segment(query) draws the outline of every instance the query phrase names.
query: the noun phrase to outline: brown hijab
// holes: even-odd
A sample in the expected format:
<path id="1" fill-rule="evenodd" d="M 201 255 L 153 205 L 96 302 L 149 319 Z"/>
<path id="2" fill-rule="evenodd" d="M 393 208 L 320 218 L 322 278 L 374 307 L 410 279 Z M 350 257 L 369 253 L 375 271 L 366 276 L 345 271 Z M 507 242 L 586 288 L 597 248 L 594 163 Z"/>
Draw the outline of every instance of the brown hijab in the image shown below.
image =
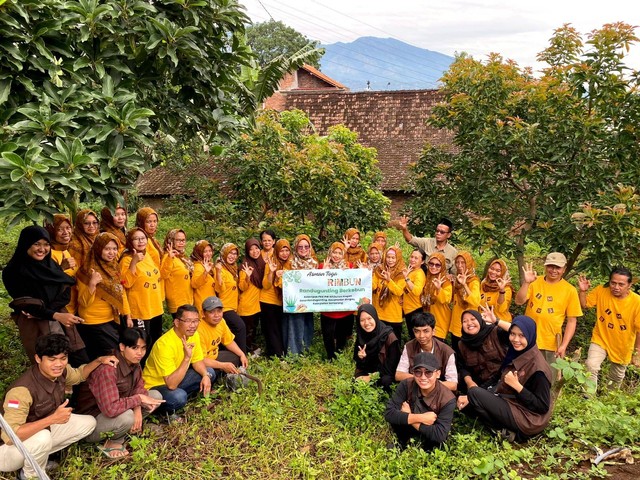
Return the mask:
<path id="1" fill-rule="evenodd" d="M 398 247 L 392 246 L 385 251 L 381 264 L 373 270 L 373 274 L 378 276 L 380 280 L 380 286 L 379 301 L 381 306 L 385 304 L 389 297 L 388 282 L 382 277 L 381 272 L 387 268 L 387 256 L 390 251 L 394 251 L 397 259 L 396 264 L 390 271 L 390 278 L 395 281 L 403 277 L 402 271 L 406 266 L 401 251 Z"/>
<path id="2" fill-rule="evenodd" d="M 195 263 L 196 262 L 204 263 L 204 252 L 207 247 L 210 247 L 213 253 L 213 247 L 209 241 L 205 240 L 198 240 L 194 246 L 192 253 L 190 257 L 191 261 Z M 208 272 L 210 276 L 214 277 L 216 275 L 213 268 Z"/>
<path id="3" fill-rule="evenodd" d="M 495 292 L 499 290 L 497 282 L 490 280 L 487 275 L 481 282 L 481 292 Z M 496 259 L 489 264 L 489 269 L 493 264 L 498 263 L 501 267 L 502 272 L 501 277 L 503 279 L 508 278 L 508 268 L 505 261 L 501 259 Z M 510 282 L 509 282 L 506 287 L 514 290 Z"/>
<path id="4" fill-rule="evenodd" d="M 156 248 L 161 258 L 164 252 L 160 244 L 155 237 L 148 234 L 145 229 L 145 222 L 147 218 L 151 215 L 155 215 L 159 222 L 159 216 L 155 210 L 149 207 L 143 207 L 138 210 L 136 214 L 136 226 L 144 231 L 147 236 L 149 242 L 151 242 Z"/>
<path id="5" fill-rule="evenodd" d="M 163 247 L 165 252 L 169 251 L 170 247 L 169 245 L 175 246 L 175 236 L 179 233 L 184 234 L 186 239 L 186 233 L 181 229 L 171 229 L 167 234 L 165 238 Z M 181 260 L 189 271 L 190 276 L 193 272 L 194 265 L 190 258 L 186 256 L 185 251 L 179 252 L 174 255 Z"/>
<path id="6" fill-rule="evenodd" d="M 474 280 L 479 280 L 477 276 L 475 271 L 476 265 L 475 261 L 469 252 L 465 251 L 460 251 L 456 257 L 456 260 L 458 257 L 462 257 L 465 259 L 467 274 L 470 275 L 467 279 L 467 285 L 471 283 Z M 454 286 L 454 296 L 456 293 L 461 300 L 461 306 L 466 309 L 469 306 L 465 299 L 466 292 L 463 285 L 459 283 L 456 275 Z"/>
<path id="7" fill-rule="evenodd" d="M 434 252 L 427 258 L 427 263 L 433 259 L 438 261 L 441 265 L 441 270 L 437 275 L 431 274 L 429 268 L 427 268 L 426 277 L 426 282 L 421 297 L 422 304 L 427 308 L 434 303 L 437 296 L 437 290 L 433 282 L 435 278 L 444 276 L 446 280 L 442 284 L 443 288 L 450 283 L 447 276 L 447 268 L 446 259 L 443 253 L 439 252 Z"/>
<path id="8" fill-rule="evenodd" d="M 258 288 L 262 289 L 264 285 L 262 285 L 266 264 L 261 252 L 257 259 L 252 258 L 249 254 L 251 247 L 255 245 L 260 249 L 260 243 L 256 238 L 251 238 L 245 241 L 245 252 L 244 263 L 253 269 L 250 279 L 250 282 Z"/>
<path id="9" fill-rule="evenodd" d="M 294 240 L 293 251 L 292 250 L 293 259 L 291 263 L 291 269 L 297 270 L 310 269 L 316 269 L 318 266 L 318 262 L 315 257 L 315 253 L 313 249 L 311 240 L 309 236 L 305 234 L 301 234 L 296 236 Z M 308 251 L 308 255 L 303 257 L 298 254 L 298 245 L 302 240 L 306 240 L 309 244 L 310 247 Z"/>
<path id="10" fill-rule="evenodd" d="M 56 233 L 58 229 L 62 224 L 66 222 L 70 227 L 74 227 L 73 226 L 70 219 L 68 215 L 64 214 L 54 214 L 52 222 L 46 222 L 44 226 L 48 232 L 51 239 L 50 245 L 52 249 L 60 251 L 64 251 L 68 249 L 70 245 L 71 239 L 69 243 L 65 244 L 58 243 L 56 239 Z"/>
<path id="11" fill-rule="evenodd" d="M 73 234 L 68 250 L 78 263 L 84 263 L 89 255 L 92 246 L 98 233 L 91 235 L 85 233 L 84 228 L 84 221 L 91 215 L 95 217 L 96 221 L 98 220 L 98 216 L 91 209 L 83 209 L 78 212 L 75 219 Z"/>
<path id="12" fill-rule="evenodd" d="M 225 269 L 231 273 L 237 283 L 239 275 L 238 270 L 238 266 L 237 262 L 231 263 L 227 263 L 226 259 L 227 259 L 229 253 L 235 250 L 239 252 L 238 248 L 235 244 L 231 243 L 226 243 L 222 246 L 218 260 L 222 263 L 224 269 Z"/>
<path id="13" fill-rule="evenodd" d="M 119 243 L 119 247 L 125 246 L 126 242 L 126 230 L 124 227 L 120 228 L 115 225 L 114 220 L 113 214 L 109 208 L 105 206 L 101 211 L 101 215 L 100 228 L 102 232 L 110 233 L 115 236 Z M 126 216 L 126 211 L 123 207 L 118 205 L 115 210 L 124 210 Z"/>

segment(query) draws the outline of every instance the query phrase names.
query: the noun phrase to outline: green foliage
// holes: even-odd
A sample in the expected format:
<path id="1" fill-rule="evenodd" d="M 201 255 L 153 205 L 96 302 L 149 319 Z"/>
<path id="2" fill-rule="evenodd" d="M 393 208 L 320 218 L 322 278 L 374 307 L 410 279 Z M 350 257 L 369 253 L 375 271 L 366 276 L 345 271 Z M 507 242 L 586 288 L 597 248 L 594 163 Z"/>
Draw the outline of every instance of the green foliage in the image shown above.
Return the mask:
<path id="1" fill-rule="evenodd" d="M 321 57 L 324 53 L 324 49 L 318 49 L 319 42 L 311 40 L 299 32 L 280 21 L 269 20 L 265 22 L 259 22 L 253 25 L 247 27 L 246 32 L 248 44 L 256 55 L 260 66 L 265 66 L 278 57 L 289 57 L 304 48 L 311 46 L 315 51 L 314 55 L 305 62 L 319 69 L 319 62 Z"/>
<path id="2" fill-rule="evenodd" d="M 123 201 L 122 194 L 154 161 L 150 154 L 155 132 L 180 133 L 188 138 L 199 135 L 208 142 L 215 137 L 219 141 L 229 140 L 245 123 L 240 114 L 239 97 L 247 92 L 239 77 L 240 66 L 248 65 L 253 57 L 244 40 L 244 28 L 247 18 L 235 0 L 210 0 L 202 1 L 166 0 L 150 2 L 142 0 L 28 0 L 3 2 L 0 8 L 0 184 L 3 214 L 17 222 L 23 219 L 37 221 L 41 215 L 49 216 L 56 211 L 75 211 L 79 202 L 98 197 L 111 206 Z"/>
<path id="3" fill-rule="evenodd" d="M 338 379 L 335 385 L 334 398 L 328 406 L 328 410 L 332 413 L 337 424 L 343 426 L 352 431 L 366 432 L 372 424 L 371 418 L 382 417 L 388 397 L 383 391 L 375 387 L 366 382 L 348 378 L 346 379 Z M 371 381 L 376 381 L 373 377 Z"/>
<path id="4" fill-rule="evenodd" d="M 410 203 L 415 233 L 432 226 L 427 221 L 445 214 L 454 220 L 474 248 L 517 259 L 522 268 L 525 244 L 535 240 L 542 248 L 563 251 L 569 258 L 569 271 L 584 248 L 593 252 L 580 267 L 602 272 L 610 269 L 612 259 L 637 246 L 637 214 L 631 219 L 620 220 L 634 212 L 632 204 L 610 216 L 602 215 L 586 229 L 584 225 L 576 226 L 571 216 L 597 200 L 607 207 L 627 202 L 613 199 L 637 183 L 640 165 L 637 161 L 640 145 L 640 100 L 637 92 L 640 76 L 623 63 L 629 45 L 637 40 L 632 27 L 618 22 L 589 33 L 586 50 L 579 34 L 567 26 L 557 30 L 548 49 L 539 56 L 550 65 L 539 78 L 498 55 L 491 55 L 485 63 L 460 55 L 443 77 L 443 102 L 436 106 L 429 121 L 432 125 L 452 131 L 454 148 L 446 151 L 428 145 L 414 170 L 416 196 Z M 637 205 L 637 200 L 626 194 L 627 201 Z"/>

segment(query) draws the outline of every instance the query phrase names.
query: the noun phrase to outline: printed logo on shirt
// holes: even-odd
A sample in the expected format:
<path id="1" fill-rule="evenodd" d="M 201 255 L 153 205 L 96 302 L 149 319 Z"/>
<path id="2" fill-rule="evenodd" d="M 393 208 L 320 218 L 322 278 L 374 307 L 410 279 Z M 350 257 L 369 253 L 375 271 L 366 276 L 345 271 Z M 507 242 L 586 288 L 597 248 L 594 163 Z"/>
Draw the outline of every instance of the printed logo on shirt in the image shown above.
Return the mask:
<path id="1" fill-rule="evenodd" d="M 604 322 L 605 320 L 606 319 L 602 316 L 600 316 L 599 319 L 599 321 Z"/>
<path id="2" fill-rule="evenodd" d="M 542 312 L 542 310 L 543 309 L 540 308 L 536 309 L 536 313 L 538 313 L 538 314 Z"/>
<path id="3" fill-rule="evenodd" d="M 547 301 L 549 302 L 553 302 L 553 297 L 551 296 L 547 296 Z"/>
<path id="4" fill-rule="evenodd" d="M 552 308 L 548 308 L 548 312 L 549 314 L 553 314 L 554 313 L 554 309 L 551 307 Z"/>
<path id="5" fill-rule="evenodd" d="M 611 315 L 612 312 L 610 308 L 607 308 L 605 311 L 605 312 L 607 315 Z"/>
<path id="6" fill-rule="evenodd" d="M 536 295 L 536 299 L 540 299 L 542 298 L 542 294 L 541 293 L 537 293 Z"/>
<path id="7" fill-rule="evenodd" d="M 617 313 L 616 316 L 616 318 L 620 320 L 622 319 L 622 315 L 619 313 Z"/>
<path id="8" fill-rule="evenodd" d="M 19 407 L 19 401 L 17 400 L 8 400 L 7 404 L 7 408 L 13 408 L 18 409 Z"/>
<path id="9" fill-rule="evenodd" d="M 153 287 L 154 290 L 157 289 L 157 284 L 155 283 L 154 282 Z"/>
<path id="10" fill-rule="evenodd" d="M 149 282 L 145 282 L 143 286 L 145 288 L 149 288 L 150 285 Z"/>
<path id="11" fill-rule="evenodd" d="M 627 330 L 627 326 L 625 325 L 620 325 L 620 330 L 623 331 Z"/>
<path id="12" fill-rule="evenodd" d="M 608 325 L 607 325 L 609 329 L 614 329 L 614 327 L 613 323 L 608 323 Z"/>

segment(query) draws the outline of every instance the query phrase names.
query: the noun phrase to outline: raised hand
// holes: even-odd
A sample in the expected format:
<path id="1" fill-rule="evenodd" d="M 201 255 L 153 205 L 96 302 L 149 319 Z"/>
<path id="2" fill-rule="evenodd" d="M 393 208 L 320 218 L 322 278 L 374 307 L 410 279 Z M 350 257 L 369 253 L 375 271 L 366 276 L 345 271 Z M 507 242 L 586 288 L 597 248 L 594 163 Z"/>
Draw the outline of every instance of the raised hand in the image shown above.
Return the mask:
<path id="1" fill-rule="evenodd" d="M 489 324 L 493 324 L 497 322 L 498 321 L 496 316 L 494 310 L 493 306 L 490 306 L 487 304 L 479 306 L 481 315 L 484 321 Z"/>
<path id="2" fill-rule="evenodd" d="M 90 272 L 91 277 L 90 278 L 89 285 L 95 287 L 95 286 L 103 281 L 103 278 L 101 274 L 94 269 L 91 269 Z"/>
<path id="3" fill-rule="evenodd" d="M 173 242 L 169 242 L 167 252 L 170 258 L 175 258 L 177 252 L 173 247 Z"/>
<path id="4" fill-rule="evenodd" d="M 533 263 L 525 263 L 524 267 L 523 265 L 523 269 L 524 281 L 527 283 L 531 283 L 536 280 L 537 276 L 537 274 L 533 268 Z"/>
<path id="5" fill-rule="evenodd" d="M 323 263 L 323 269 L 330 269 L 331 267 L 330 262 L 330 258 L 328 255 Z"/>
<path id="6" fill-rule="evenodd" d="M 459 284 L 464 285 L 462 286 L 466 285 L 468 280 L 471 276 L 472 275 L 468 274 L 468 270 L 466 269 L 463 271 L 461 271 L 457 273 L 456 278 Z"/>
<path id="7" fill-rule="evenodd" d="M 187 338 L 184 335 L 181 339 L 183 347 L 183 351 L 185 356 L 185 358 L 191 359 L 195 345 L 195 343 L 187 342 Z"/>
<path id="8" fill-rule="evenodd" d="M 347 250 L 350 246 L 349 240 L 346 234 L 345 234 L 342 240 L 342 242 L 345 246 L 345 247 Z"/>
<path id="9" fill-rule="evenodd" d="M 360 359 L 362 359 L 366 358 L 367 354 L 366 353 L 366 344 L 362 347 L 358 346 L 358 352 L 357 354 Z"/>
<path id="10" fill-rule="evenodd" d="M 445 275 L 440 275 L 440 276 L 433 278 L 432 282 L 436 289 L 436 290 L 440 290 L 442 287 L 442 286 L 447 279 Z"/>
<path id="11" fill-rule="evenodd" d="M 579 289 L 582 292 L 588 292 L 588 291 L 591 287 L 590 281 L 587 278 L 584 274 L 580 274 L 578 279 L 578 283 Z"/>
<path id="12" fill-rule="evenodd" d="M 69 402 L 69 399 L 67 399 L 51 414 L 50 419 L 52 424 L 66 424 L 69 420 L 73 409 L 67 406 Z"/>
<path id="13" fill-rule="evenodd" d="M 243 263 L 242 266 L 242 270 L 246 275 L 247 277 L 251 277 L 252 274 L 254 270 L 254 268 L 250 266 L 246 263 Z"/>
<path id="14" fill-rule="evenodd" d="M 405 216 L 401 216 L 397 221 L 397 223 L 401 228 L 402 229 L 407 229 L 408 225 L 408 220 L 409 220 L 408 216 L 404 215 Z"/>
<path id="15" fill-rule="evenodd" d="M 501 291 L 504 291 L 507 286 L 511 283 L 511 278 L 509 273 L 507 271 L 507 274 L 503 277 L 499 277 L 495 280 L 498 286 Z"/>

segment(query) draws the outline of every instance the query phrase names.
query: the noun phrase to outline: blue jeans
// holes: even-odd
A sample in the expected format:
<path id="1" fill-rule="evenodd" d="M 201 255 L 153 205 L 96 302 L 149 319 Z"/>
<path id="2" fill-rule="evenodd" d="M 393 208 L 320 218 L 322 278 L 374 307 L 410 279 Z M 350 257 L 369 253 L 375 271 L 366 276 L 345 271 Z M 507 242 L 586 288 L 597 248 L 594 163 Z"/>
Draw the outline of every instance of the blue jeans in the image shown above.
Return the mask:
<path id="1" fill-rule="evenodd" d="M 286 346 L 288 353 L 297 354 L 301 354 L 308 350 L 313 340 L 314 326 L 313 317 L 313 313 L 307 312 L 308 313 L 288 314 L 283 315 L 283 330 L 286 341 Z"/>
<path id="2" fill-rule="evenodd" d="M 189 395 L 200 391 L 200 384 L 203 377 L 190 366 L 183 379 L 176 389 L 172 390 L 165 385 L 156 386 L 151 389 L 158 390 L 161 394 L 165 402 L 161 407 L 162 411 L 171 413 L 183 408 L 186 404 Z M 216 377 L 215 369 L 207 367 L 207 371 L 213 383 Z"/>

